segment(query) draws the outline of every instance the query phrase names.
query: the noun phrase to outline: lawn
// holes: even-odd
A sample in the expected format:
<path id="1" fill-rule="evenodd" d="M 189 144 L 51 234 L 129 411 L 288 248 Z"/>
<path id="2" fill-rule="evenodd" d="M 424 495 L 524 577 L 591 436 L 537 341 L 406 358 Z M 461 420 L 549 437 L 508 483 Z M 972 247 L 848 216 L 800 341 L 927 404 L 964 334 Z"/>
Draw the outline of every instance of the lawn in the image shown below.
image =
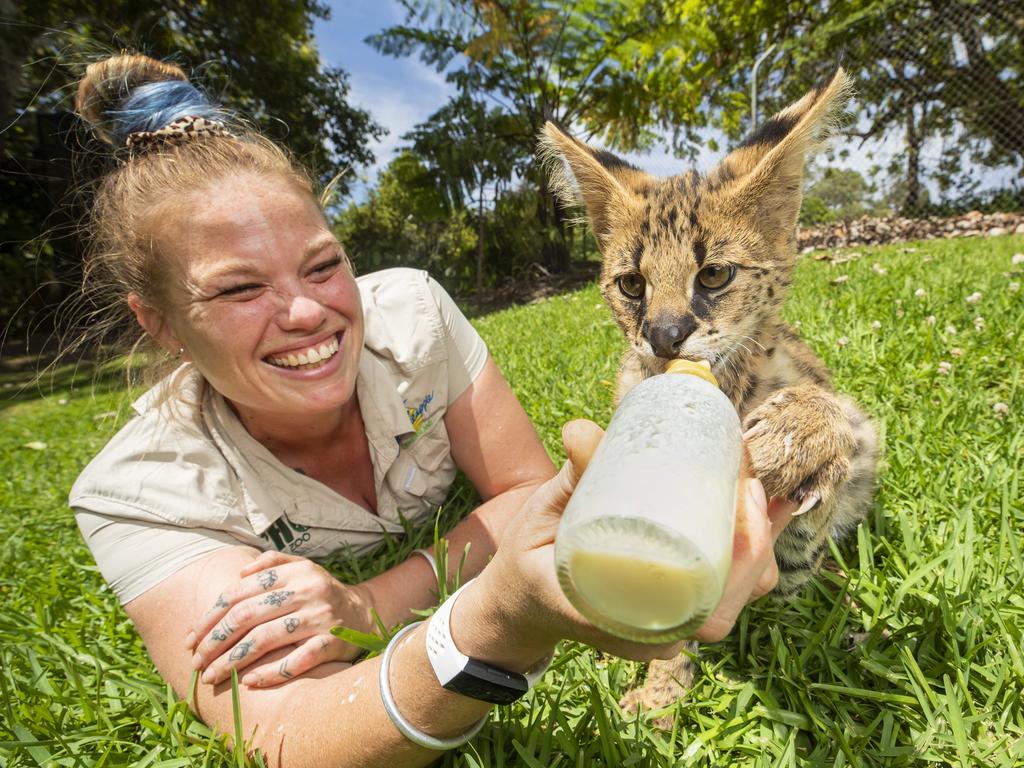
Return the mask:
<path id="1" fill-rule="evenodd" d="M 566 643 L 545 680 L 522 702 L 498 710 L 473 744 L 442 759 L 449 766 L 960 766 L 1024 766 L 1024 597 L 1022 467 L 1024 460 L 1024 347 L 1021 343 L 1024 266 L 1011 264 L 1024 238 L 1004 237 L 842 250 L 827 260 L 801 257 L 786 314 L 832 369 L 838 388 L 856 398 L 883 426 L 886 454 L 877 503 L 855 537 L 834 551 L 834 564 L 796 599 L 783 603 L 764 601 L 747 610 L 730 639 L 701 649 L 700 672 L 690 695 L 677 706 L 673 732 L 657 732 L 646 720 L 622 716 L 615 702 L 642 674 L 643 668 Z M 105 589 L 64 503 L 75 474 L 125 420 L 130 397 L 118 385 L 118 371 L 65 370 L 47 391 L 21 390 L 18 377 L 1 377 L 0 446 L 0 765 L 137 766 L 223 765 L 236 759 L 159 680 L 114 597 Z M 537 304 L 485 316 L 475 322 L 553 454 L 560 459 L 559 426 L 574 417 L 607 423 L 621 337 L 593 286 Z M 363 577 L 406 556 L 418 540 L 386 544 L 380 563 L 337 561 L 341 576 Z M 472 495 L 461 485 L 445 511 L 450 520 L 468 508 Z"/>

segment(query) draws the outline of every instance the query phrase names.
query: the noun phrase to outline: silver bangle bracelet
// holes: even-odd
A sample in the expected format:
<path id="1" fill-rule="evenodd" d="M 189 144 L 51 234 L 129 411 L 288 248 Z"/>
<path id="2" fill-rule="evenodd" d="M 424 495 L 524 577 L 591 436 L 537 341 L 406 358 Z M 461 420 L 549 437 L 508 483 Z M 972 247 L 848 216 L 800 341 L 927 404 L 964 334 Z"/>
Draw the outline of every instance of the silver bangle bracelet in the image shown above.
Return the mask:
<path id="1" fill-rule="evenodd" d="M 431 750 L 446 751 L 464 745 L 477 734 L 488 720 L 489 715 L 486 715 L 461 736 L 445 739 L 434 737 L 419 730 L 406 720 L 397 709 L 390 687 L 389 673 L 391 657 L 401 638 L 424 622 L 420 621 L 406 626 L 393 636 L 385 649 L 380 666 L 379 687 L 385 711 L 399 732 L 408 740 L 417 745 Z"/>
<path id="2" fill-rule="evenodd" d="M 438 576 L 438 569 L 436 560 L 430 552 L 424 548 L 414 549 L 412 554 L 420 555 L 428 562 L 433 571 L 436 580 Z"/>

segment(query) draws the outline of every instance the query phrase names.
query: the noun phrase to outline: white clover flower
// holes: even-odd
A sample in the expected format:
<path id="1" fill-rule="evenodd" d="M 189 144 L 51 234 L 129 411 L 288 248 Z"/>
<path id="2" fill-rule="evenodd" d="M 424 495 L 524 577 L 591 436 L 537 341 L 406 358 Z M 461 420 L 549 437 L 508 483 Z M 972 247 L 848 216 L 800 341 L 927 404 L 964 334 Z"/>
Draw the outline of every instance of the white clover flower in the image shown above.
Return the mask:
<path id="1" fill-rule="evenodd" d="M 922 298 L 927 295 L 927 291 L 923 288 L 919 288 L 915 290 L 914 295 L 917 298 Z"/>
<path id="2" fill-rule="evenodd" d="M 1015 336 L 1015 332 L 1012 330 L 1008 331 L 1007 330 L 1006 337 L 1007 339 L 1011 339 Z"/>
<path id="3" fill-rule="evenodd" d="M 793 324 L 796 329 L 800 329 L 802 326 L 802 322 L 798 320 L 793 323 Z"/>
<path id="4" fill-rule="evenodd" d="M 1020 283 L 1016 281 L 1008 283 L 1008 290 L 1011 292 L 1018 292 L 1020 288 Z"/>
<path id="5" fill-rule="evenodd" d="M 1017 253 L 1013 255 L 1011 260 L 1012 264 L 1016 265 L 1020 264 L 1024 264 L 1024 253 Z"/>
<path id="6" fill-rule="evenodd" d="M 938 363 L 938 367 L 937 372 L 941 375 L 947 375 L 951 372 L 952 368 L 952 364 L 946 361 L 942 361 Z"/>
<path id="7" fill-rule="evenodd" d="M 887 274 L 887 268 L 882 267 L 879 263 L 875 263 L 872 267 L 873 271 L 880 275 L 884 275 Z"/>
<path id="8" fill-rule="evenodd" d="M 981 292 L 975 292 L 966 297 L 966 301 L 971 304 L 976 304 L 980 302 L 983 296 Z"/>
<path id="9" fill-rule="evenodd" d="M 996 417 L 1000 419 L 1006 418 L 1009 412 L 1009 408 L 1007 404 L 1002 402 L 998 402 L 993 405 L 993 411 Z"/>
<path id="10" fill-rule="evenodd" d="M 974 326 L 976 331 L 979 332 L 983 331 L 985 327 L 985 322 L 984 318 L 980 316 L 976 316 L 974 319 Z"/>
<path id="11" fill-rule="evenodd" d="M 841 285 L 849 280 L 849 275 L 844 274 L 836 277 L 830 282 L 834 285 Z"/>
<path id="12" fill-rule="evenodd" d="M 928 326 L 935 326 L 937 321 L 936 316 L 930 315 L 926 317 L 925 321 Z"/>
<path id="13" fill-rule="evenodd" d="M 871 327 L 875 330 L 877 330 L 881 329 L 882 325 L 880 321 L 875 320 L 871 323 Z"/>
<path id="14" fill-rule="evenodd" d="M 895 312 L 895 316 L 898 318 L 903 318 L 905 314 L 905 311 L 901 308 L 897 308 Z"/>
<path id="15" fill-rule="evenodd" d="M 945 327 L 945 332 L 948 334 L 954 335 L 958 332 L 957 331 L 956 327 L 950 324 Z"/>
<path id="16" fill-rule="evenodd" d="M 960 347 L 951 348 L 949 352 L 952 357 L 957 358 L 961 357 L 962 351 Z"/>
<path id="17" fill-rule="evenodd" d="M 840 347 L 845 347 L 849 344 L 849 340 L 847 336 L 842 336 L 836 340 L 836 345 Z"/>

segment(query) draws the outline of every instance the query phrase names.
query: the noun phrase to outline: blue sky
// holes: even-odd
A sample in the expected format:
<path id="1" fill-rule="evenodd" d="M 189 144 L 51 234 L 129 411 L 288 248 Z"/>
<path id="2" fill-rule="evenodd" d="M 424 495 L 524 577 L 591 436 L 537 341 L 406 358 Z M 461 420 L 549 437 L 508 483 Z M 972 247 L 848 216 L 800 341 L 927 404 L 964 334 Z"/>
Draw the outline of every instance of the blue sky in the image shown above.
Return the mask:
<path id="1" fill-rule="evenodd" d="M 330 4 L 332 11 L 330 21 L 316 23 L 315 32 L 322 59 L 328 64 L 339 66 L 349 74 L 351 89 L 349 96 L 351 103 L 368 111 L 377 123 L 388 129 L 389 134 L 371 146 L 377 160 L 375 167 L 356 169 L 364 183 L 356 185 L 356 198 L 360 197 L 367 181 L 372 183 L 378 172 L 394 155 L 396 149 L 401 143 L 401 136 L 438 109 L 446 101 L 451 90 L 441 74 L 412 57 L 396 59 L 379 53 L 364 42 L 365 38 L 387 27 L 404 21 L 404 10 L 394 0 L 333 0 Z"/>
<path id="2" fill-rule="evenodd" d="M 351 87 L 350 102 L 368 111 L 378 123 L 388 129 L 388 135 L 371 146 L 377 160 L 375 167 L 355 169 L 361 181 L 352 188 L 357 201 L 364 196 L 367 183 L 372 185 L 380 169 L 386 165 L 402 142 L 401 136 L 438 109 L 453 91 L 442 75 L 413 57 L 396 59 L 381 54 L 364 42 L 366 37 L 392 25 L 404 22 L 404 10 L 395 0 L 330 0 L 331 20 L 315 24 L 315 33 L 322 58 L 327 64 L 339 66 L 349 74 Z M 663 149 L 643 156 L 629 155 L 631 161 L 643 168 L 659 175 L 679 173 L 684 165 Z M 698 162 L 705 169 L 715 157 L 709 155 Z"/>
<path id="3" fill-rule="evenodd" d="M 371 147 L 378 161 L 373 167 L 354 169 L 360 181 L 352 186 L 355 201 L 363 200 L 368 185 L 372 186 L 380 169 L 386 166 L 402 143 L 401 136 L 430 115 L 445 102 L 452 91 L 443 76 L 413 57 L 395 59 L 378 53 L 364 41 L 366 37 L 392 25 L 404 22 L 404 9 L 394 0 L 329 0 L 333 18 L 316 24 L 315 33 L 322 58 L 327 64 L 339 66 L 349 74 L 351 89 L 349 96 L 351 102 L 369 112 L 376 122 L 388 129 L 388 134 Z M 883 141 L 858 148 L 855 141 L 847 144 L 852 151 L 850 157 L 828 161 L 822 156 L 819 162 L 866 171 L 873 162 L 883 163 L 902 150 L 899 132 L 893 132 Z M 685 164 L 671 155 L 664 147 L 645 155 L 625 155 L 631 162 L 652 173 L 662 176 L 681 172 Z M 1007 170 L 986 173 L 988 185 L 1004 184 Z M 719 157 L 706 152 L 697 161 L 698 169 L 707 170 Z M 925 146 L 925 154 L 937 153 L 938 145 L 933 142 Z"/>

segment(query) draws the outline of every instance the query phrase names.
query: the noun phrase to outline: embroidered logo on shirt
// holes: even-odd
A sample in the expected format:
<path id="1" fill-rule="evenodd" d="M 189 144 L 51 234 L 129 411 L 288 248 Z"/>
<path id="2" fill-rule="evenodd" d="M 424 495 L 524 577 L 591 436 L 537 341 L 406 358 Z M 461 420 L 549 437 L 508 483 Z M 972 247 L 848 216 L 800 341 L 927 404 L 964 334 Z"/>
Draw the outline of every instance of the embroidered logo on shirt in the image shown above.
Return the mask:
<path id="1" fill-rule="evenodd" d="M 311 537 L 307 527 L 290 521 L 283 513 L 260 537 L 270 542 L 277 551 L 288 551 L 294 553 L 302 550 Z"/>
<path id="2" fill-rule="evenodd" d="M 401 440 L 403 447 L 408 447 L 414 443 L 422 434 L 432 426 L 434 420 L 428 417 L 427 410 L 434 397 L 433 391 L 430 391 L 417 406 L 410 407 L 407 401 L 403 399 L 407 414 L 413 429 L 414 434 Z"/>

